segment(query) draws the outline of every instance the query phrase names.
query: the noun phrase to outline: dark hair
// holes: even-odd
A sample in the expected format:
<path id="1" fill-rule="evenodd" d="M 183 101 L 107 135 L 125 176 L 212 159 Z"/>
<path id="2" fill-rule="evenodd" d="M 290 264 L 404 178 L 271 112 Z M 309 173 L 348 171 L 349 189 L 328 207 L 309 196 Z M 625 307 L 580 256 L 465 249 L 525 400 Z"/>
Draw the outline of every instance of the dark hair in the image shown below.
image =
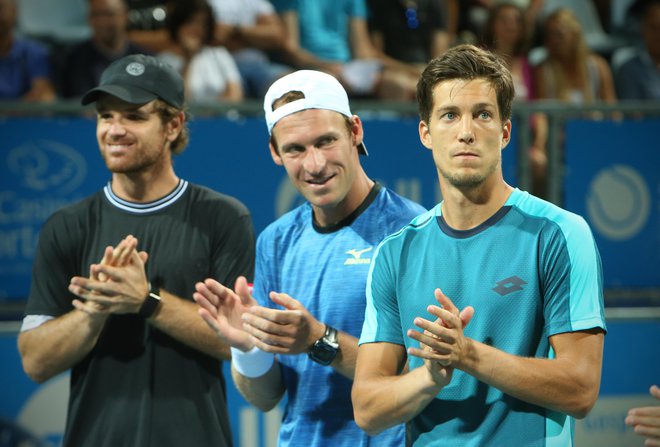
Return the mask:
<path id="1" fill-rule="evenodd" d="M 520 27 L 521 32 L 520 37 L 513 50 L 514 53 L 506 56 L 520 56 L 526 54 L 528 48 L 527 25 L 524 16 L 524 12 L 520 7 L 513 3 L 504 2 L 497 4 L 491 8 L 487 21 L 483 29 L 483 33 L 481 39 L 482 46 L 489 50 L 494 51 L 496 46 L 494 31 L 495 21 L 502 10 L 512 8 L 518 12 L 520 19 Z"/>
<path id="2" fill-rule="evenodd" d="M 422 74 L 417 84 L 417 96 L 420 119 L 428 123 L 430 118 L 433 106 L 433 89 L 438 83 L 449 80 L 464 80 L 485 79 L 495 89 L 500 116 L 503 122 L 510 120 L 514 93 L 514 88 L 511 74 L 505 63 L 498 56 L 491 52 L 472 45 L 465 44 L 451 48 L 445 53 L 429 62 Z"/>
<path id="3" fill-rule="evenodd" d="M 183 152 L 189 143 L 189 127 L 188 129 L 189 114 L 184 110 L 179 109 L 167 103 L 161 99 L 156 99 L 154 106 L 156 112 L 159 116 L 163 125 L 165 125 L 179 115 L 180 112 L 184 111 L 185 117 L 181 131 L 177 138 L 172 142 L 170 147 L 173 154 L 177 155 Z"/>
<path id="4" fill-rule="evenodd" d="M 204 43 L 209 45 L 212 41 L 214 36 L 215 19 L 212 6 L 205 0 L 174 0 L 169 3 L 166 21 L 166 27 L 170 36 L 173 41 L 178 41 L 177 36 L 180 28 L 188 22 L 196 13 L 203 12 L 206 14 L 205 27 L 205 34 Z"/>
<path id="5" fill-rule="evenodd" d="M 304 92 L 299 91 L 290 91 L 273 101 L 271 106 L 273 111 L 280 107 L 288 103 L 301 99 L 305 98 Z M 349 135 L 352 133 L 352 129 L 353 123 L 351 119 L 345 115 L 341 114 L 344 119 L 345 124 L 347 128 Z M 278 153 L 279 153 L 277 142 L 274 135 L 274 132 L 271 132 L 270 138 L 270 142 Z"/>

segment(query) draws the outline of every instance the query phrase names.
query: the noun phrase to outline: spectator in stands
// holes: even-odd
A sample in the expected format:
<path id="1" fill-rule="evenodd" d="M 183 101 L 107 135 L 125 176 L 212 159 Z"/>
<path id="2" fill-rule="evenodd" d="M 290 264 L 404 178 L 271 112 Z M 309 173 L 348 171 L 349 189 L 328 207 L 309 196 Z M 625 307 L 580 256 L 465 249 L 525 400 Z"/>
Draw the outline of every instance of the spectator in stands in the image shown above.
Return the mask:
<path id="1" fill-rule="evenodd" d="M 616 101 L 616 95 L 610 67 L 605 59 L 588 48 L 584 38 L 580 23 L 572 11 L 566 8 L 558 8 L 544 20 L 544 39 L 548 57 L 535 68 L 534 82 L 536 89 L 535 97 L 539 99 L 556 99 L 575 104 L 582 104 L 587 102 L 602 101 L 612 103 Z"/>
<path id="2" fill-rule="evenodd" d="M 536 31 L 536 20 L 543 7 L 545 0 L 447 0 L 450 13 L 450 22 L 454 24 L 449 26 L 457 35 L 456 37 L 459 43 L 468 43 L 477 42 L 482 35 L 487 24 L 491 9 L 502 3 L 506 3 L 513 4 L 522 10 L 528 39 L 531 40 Z"/>
<path id="3" fill-rule="evenodd" d="M 89 9 L 88 20 L 92 33 L 90 38 L 74 46 L 68 53 L 58 75 L 59 95 L 65 98 L 78 97 L 99 84 L 101 73 L 114 61 L 130 54 L 149 53 L 146 49 L 129 40 L 127 32 L 128 24 L 128 6 L 125 0 L 89 0 Z"/>
<path id="4" fill-rule="evenodd" d="M 413 100 L 416 89 L 416 76 L 410 76 L 390 60 L 380 57 L 370 38 L 367 23 L 367 10 L 365 0 L 277 0 L 272 1 L 283 20 L 286 31 L 285 54 L 289 63 L 297 68 L 309 68 L 327 72 L 340 80 L 352 97 L 367 97 L 394 100 Z"/>
<path id="5" fill-rule="evenodd" d="M 515 4 L 505 2 L 496 4 L 490 11 L 482 37 L 482 45 L 500 56 L 506 63 L 511 73 L 514 84 L 515 96 L 513 101 L 527 101 L 533 99 L 533 75 L 532 68 L 527 58 L 527 54 L 530 34 L 527 30 L 528 22 L 524 10 Z M 542 114 L 538 113 L 530 117 L 531 143 L 528 154 L 531 168 L 533 193 L 541 197 L 545 196 L 547 161 L 546 143 L 547 139 L 547 118 Z"/>
<path id="6" fill-rule="evenodd" d="M 285 34 L 284 27 L 272 4 L 267 0 L 211 0 L 211 4 L 214 10 L 216 23 L 215 30 L 215 43 L 226 47 L 231 53 L 236 63 L 243 82 L 243 87 L 246 97 L 262 99 L 269 86 L 278 78 L 292 71 L 292 69 L 271 59 L 270 52 L 276 55 L 283 50 Z"/>
<path id="7" fill-rule="evenodd" d="M 0 0 L 0 100 L 49 101 L 55 99 L 55 89 L 50 78 L 51 72 L 48 49 L 39 43 L 25 38 L 17 38 L 14 34 L 17 15 L 17 7 L 16 0 Z"/>
<path id="8" fill-rule="evenodd" d="M 660 446 L 660 405 L 655 406 L 651 406 L 635 408 L 630 409 L 625 419 L 625 423 L 630 426 L 634 427 L 634 432 L 646 438 L 644 446 Z M 651 395 L 660 401 L 660 388 L 656 385 L 652 385 L 649 391 Z"/>
<path id="9" fill-rule="evenodd" d="M 448 48 L 450 43 L 447 28 L 447 8 L 445 0 L 414 0 L 403 2 L 399 0 L 368 0 L 370 14 L 369 27 L 374 45 L 383 55 L 413 66 L 415 72 L 420 75 L 425 65 L 432 59 L 444 53 Z"/>
<path id="10" fill-rule="evenodd" d="M 640 14 L 642 36 L 644 45 L 636 50 L 633 56 L 619 66 L 614 68 L 614 72 L 617 94 L 620 99 L 641 99 L 660 100 L 660 0 L 642 0 L 638 6 Z"/>
<path id="11" fill-rule="evenodd" d="M 228 50 L 220 46 L 212 46 L 215 23 L 213 9 L 206 0 L 173 1 L 167 17 L 166 26 L 174 45 L 171 50 L 159 53 L 158 57 L 176 69 L 184 78 L 187 98 L 192 102 L 226 101 L 231 102 L 241 101 L 244 97 L 241 78 L 237 66 Z"/>
<path id="12" fill-rule="evenodd" d="M 515 100 L 527 100 L 532 99 L 533 89 L 532 85 L 533 79 L 532 69 L 527 59 L 528 43 L 526 25 L 524 18 L 524 13 L 519 7 L 512 3 L 500 3 L 491 8 L 482 36 L 482 46 L 497 54 L 505 60 L 512 75 L 515 91 Z"/>

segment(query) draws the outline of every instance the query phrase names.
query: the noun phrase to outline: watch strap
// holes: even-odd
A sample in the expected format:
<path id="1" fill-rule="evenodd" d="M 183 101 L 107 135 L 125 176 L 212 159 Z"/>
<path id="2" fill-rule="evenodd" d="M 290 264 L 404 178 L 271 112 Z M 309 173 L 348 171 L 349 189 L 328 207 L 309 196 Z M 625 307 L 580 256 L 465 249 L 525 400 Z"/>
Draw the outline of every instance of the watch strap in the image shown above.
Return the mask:
<path id="1" fill-rule="evenodd" d="M 326 325 L 324 336 L 319 339 L 313 344 L 308 353 L 308 356 L 311 360 L 324 366 L 330 365 L 337 355 L 339 351 L 338 333 L 336 329 L 328 325 Z"/>
<path id="2" fill-rule="evenodd" d="M 160 304 L 161 303 L 160 290 L 150 285 L 149 293 L 146 297 L 140 308 L 138 313 L 145 318 L 149 318 L 153 315 Z"/>
<path id="3" fill-rule="evenodd" d="M 327 344 L 333 347 L 338 348 L 338 332 L 335 328 L 330 326 L 326 324 L 326 330 L 324 335 L 321 340 Z"/>

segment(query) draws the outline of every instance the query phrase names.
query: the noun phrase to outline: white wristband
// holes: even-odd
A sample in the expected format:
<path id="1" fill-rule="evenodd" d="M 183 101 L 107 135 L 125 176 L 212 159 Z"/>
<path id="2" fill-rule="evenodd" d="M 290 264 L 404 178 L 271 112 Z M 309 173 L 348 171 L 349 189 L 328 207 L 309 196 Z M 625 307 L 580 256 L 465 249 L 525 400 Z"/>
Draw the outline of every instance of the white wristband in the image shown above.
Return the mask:
<path id="1" fill-rule="evenodd" d="M 274 362 L 275 355 L 261 350 L 255 346 L 250 351 L 246 352 L 231 346 L 232 363 L 233 367 L 242 375 L 249 378 L 254 378 L 262 376 L 268 372 Z"/>

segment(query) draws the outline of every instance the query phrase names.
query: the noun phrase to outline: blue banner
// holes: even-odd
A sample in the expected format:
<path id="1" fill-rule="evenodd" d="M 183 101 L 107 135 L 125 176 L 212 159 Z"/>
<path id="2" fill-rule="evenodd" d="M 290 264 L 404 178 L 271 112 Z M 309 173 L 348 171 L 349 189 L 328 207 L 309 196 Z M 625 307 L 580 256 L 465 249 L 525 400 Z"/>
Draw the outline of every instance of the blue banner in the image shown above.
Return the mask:
<path id="1" fill-rule="evenodd" d="M 563 185 L 565 205 L 567 209 L 583 216 L 590 224 L 602 257 L 605 286 L 626 288 L 643 287 L 660 287 L 660 274 L 657 269 L 660 264 L 660 153 L 658 139 L 660 135 L 660 119 L 621 121 L 568 121 L 565 130 L 565 176 Z"/>
<path id="2" fill-rule="evenodd" d="M 40 228 L 53 211 L 65 205 L 78 201 L 100 189 L 111 178 L 96 146 L 95 120 L 82 118 L 32 119 L 15 118 L 0 121 L 0 183 L 0 300 L 24 300 L 29 290 L 32 262 Z M 278 217 L 302 203 L 302 198 L 288 180 L 284 169 L 274 164 L 269 153 L 267 131 L 263 117 L 228 119 L 201 117 L 190 122 L 191 141 L 188 148 L 174 160 L 176 173 L 181 177 L 238 198 L 250 209 L 257 234 Z M 366 171 L 372 178 L 429 208 L 441 200 L 432 152 L 421 145 L 418 134 L 418 120 L 414 118 L 364 120 L 365 142 L 370 155 L 361 159 Z M 516 149 L 513 141 L 502 154 L 505 178 L 515 186 Z"/>

